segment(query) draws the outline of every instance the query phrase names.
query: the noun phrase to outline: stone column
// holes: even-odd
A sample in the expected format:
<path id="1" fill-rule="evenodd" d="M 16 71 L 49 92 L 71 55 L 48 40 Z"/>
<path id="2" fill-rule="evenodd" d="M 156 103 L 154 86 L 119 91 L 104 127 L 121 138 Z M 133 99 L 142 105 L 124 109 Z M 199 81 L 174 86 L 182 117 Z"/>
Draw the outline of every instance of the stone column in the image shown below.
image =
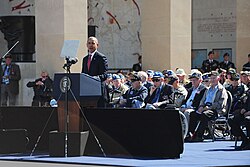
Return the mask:
<path id="1" fill-rule="evenodd" d="M 86 54 L 87 27 L 87 0 L 76 0 L 72 1 L 66 0 L 37 0 L 36 3 L 36 73 L 38 77 L 42 69 L 43 70 L 47 70 L 52 77 L 57 72 L 65 72 L 62 68 L 64 62 L 64 58 L 61 58 L 60 55 L 64 40 L 80 40 L 80 47 L 78 53 L 79 62 L 72 66 L 71 72 L 81 72 L 81 60 L 84 54 Z"/>
<path id="2" fill-rule="evenodd" d="M 175 70 L 175 68 L 184 68 L 189 73 L 191 66 L 191 0 L 159 0 L 155 1 L 149 0 L 143 0 L 142 5 L 142 58 L 143 70 L 152 69 L 161 71 L 165 69 L 170 69 Z"/>
<path id="3" fill-rule="evenodd" d="M 238 72 L 242 70 L 242 68 L 243 64 L 247 63 L 248 59 L 247 56 L 250 52 L 250 46 L 249 48 L 250 38 L 250 21 L 249 23 L 250 17 L 250 12 L 249 14 L 250 9 L 250 5 L 249 0 L 239 0 L 241 1 L 237 1 L 237 12 L 236 16 L 237 16 L 236 39 L 236 64 L 237 70 Z"/>

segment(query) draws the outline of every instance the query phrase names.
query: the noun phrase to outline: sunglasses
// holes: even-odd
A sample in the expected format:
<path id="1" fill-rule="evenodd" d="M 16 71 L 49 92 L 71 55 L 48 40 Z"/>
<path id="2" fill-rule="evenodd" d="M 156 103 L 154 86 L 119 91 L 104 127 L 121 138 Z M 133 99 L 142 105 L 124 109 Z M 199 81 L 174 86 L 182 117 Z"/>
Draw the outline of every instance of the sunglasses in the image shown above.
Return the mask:
<path id="1" fill-rule="evenodd" d="M 135 82 L 139 80 L 134 79 L 131 79 L 131 82 Z"/>
<path id="2" fill-rule="evenodd" d="M 159 82 L 161 80 L 159 79 L 152 79 L 153 82 Z"/>
<path id="3" fill-rule="evenodd" d="M 203 82 L 209 82 L 209 80 L 203 80 Z"/>

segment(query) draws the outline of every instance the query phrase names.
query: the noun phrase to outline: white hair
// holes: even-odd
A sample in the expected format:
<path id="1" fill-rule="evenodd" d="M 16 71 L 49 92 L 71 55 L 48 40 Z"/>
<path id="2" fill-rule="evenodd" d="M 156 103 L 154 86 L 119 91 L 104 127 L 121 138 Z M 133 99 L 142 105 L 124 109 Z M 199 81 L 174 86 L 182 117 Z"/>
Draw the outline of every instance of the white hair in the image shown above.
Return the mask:
<path id="1" fill-rule="evenodd" d="M 145 77 L 147 81 L 148 77 L 148 74 L 147 73 L 143 71 L 139 71 L 138 74 L 140 77 Z"/>

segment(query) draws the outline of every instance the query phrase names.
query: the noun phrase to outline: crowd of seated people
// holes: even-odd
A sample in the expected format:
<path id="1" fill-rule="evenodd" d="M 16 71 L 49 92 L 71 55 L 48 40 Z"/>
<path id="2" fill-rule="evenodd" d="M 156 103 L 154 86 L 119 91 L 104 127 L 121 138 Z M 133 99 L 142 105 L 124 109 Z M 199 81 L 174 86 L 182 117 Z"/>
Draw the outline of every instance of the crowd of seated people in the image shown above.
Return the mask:
<path id="1" fill-rule="evenodd" d="M 240 138 L 244 141 L 239 148 L 242 149 L 249 149 L 250 140 L 249 139 L 249 119 L 247 119 L 250 115 L 250 97 L 249 93 L 250 79 L 250 71 L 242 71 L 238 74 L 234 65 L 230 62 L 228 66 L 228 54 L 224 54 L 225 62 L 218 63 L 213 61 L 213 51 L 209 55 L 209 60 L 205 61 L 202 69 L 192 69 L 190 73 L 186 74 L 184 70 L 179 68 L 174 71 L 170 70 L 158 71 L 149 70 L 145 71 L 133 72 L 126 74 L 117 73 L 112 75 L 109 88 L 110 107 L 142 108 L 154 110 L 155 109 L 164 109 L 170 106 L 174 106 L 184 113 L 188 122 L 188 134 L 184 140 L 188 142 L 200 142 L 204 140 L 204 132 L 208 125 L 208 122 L 226 114 L 230 112 L 229 122 L 231 127 L 232 134 Z M 230 92 L 233 98 L 231 110 L 227 112 L 228 92 Z M 248 133 L 245 133 L 240 130 L 242 125 L 246 126 Z M 212 66 L 207 68 L 206 65 Z M 227 69 L 220 68 L 222 66 Z"/>

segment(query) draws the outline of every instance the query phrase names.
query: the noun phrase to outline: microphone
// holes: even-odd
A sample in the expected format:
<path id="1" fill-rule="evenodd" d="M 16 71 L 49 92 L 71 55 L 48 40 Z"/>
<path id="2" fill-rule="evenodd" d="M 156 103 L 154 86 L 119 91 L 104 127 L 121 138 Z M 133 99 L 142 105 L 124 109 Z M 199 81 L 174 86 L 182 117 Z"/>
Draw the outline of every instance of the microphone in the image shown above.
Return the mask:
<path id="1" fill-rule="evenodd" d="M 69 61 L 71 64 L 76 64 L 78 62 L 78 58 L 76 57 L 74 58 L 70 58 Z"/>
<path id="2" fill-rule="evenodd" d="M 78 62 L 78 58 L 77 57 L 73 58 L 66 57 L 65 60 L 66 58 L 66 62 L 63 67 L 65 70 L 66 66 L 67 68 L 71 68 L 69 67 L 73 64 L 76 64 Z"/>

